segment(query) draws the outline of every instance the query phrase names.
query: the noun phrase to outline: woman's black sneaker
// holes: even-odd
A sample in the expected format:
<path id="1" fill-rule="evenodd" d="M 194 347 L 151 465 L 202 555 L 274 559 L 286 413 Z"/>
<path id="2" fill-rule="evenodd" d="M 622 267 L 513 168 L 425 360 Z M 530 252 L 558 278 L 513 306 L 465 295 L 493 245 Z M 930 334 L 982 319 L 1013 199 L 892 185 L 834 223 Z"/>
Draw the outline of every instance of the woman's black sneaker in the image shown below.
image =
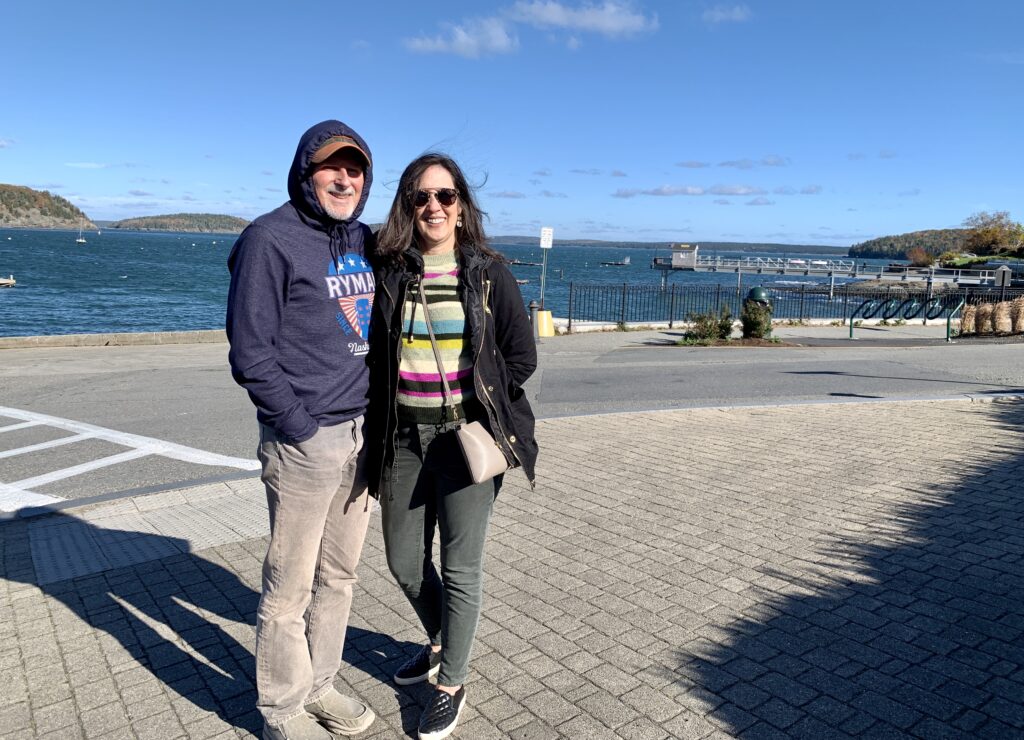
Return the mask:
<path id="1" fill-rule="evenodd" d="M 401 666 L 393 677 L 396 684 L 401 685 L 408 685 L 428 680 L 432 676 L 439 672 L 441 660 L 441 651 L 433 651 L 430 645 L 427 645 L 415 656 Z"/>
<path id="2" fill-rule="evenodd" d="M 446 737 L 453 732 L 457 724 L 461 712 L 465 705 L 465 687 L 461 687 L 453 696 L 441 690 L 435 691 L 431 701 L 424 710 L 419 721 L 418 736 L 419 740 L 439 740 Z"/>

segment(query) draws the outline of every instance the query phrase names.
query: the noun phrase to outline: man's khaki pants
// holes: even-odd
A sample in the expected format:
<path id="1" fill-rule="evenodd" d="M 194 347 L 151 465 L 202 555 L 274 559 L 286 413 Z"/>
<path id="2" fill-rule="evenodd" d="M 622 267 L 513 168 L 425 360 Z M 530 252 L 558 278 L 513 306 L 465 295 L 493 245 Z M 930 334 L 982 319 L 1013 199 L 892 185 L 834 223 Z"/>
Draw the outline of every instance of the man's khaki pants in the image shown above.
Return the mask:
<path id="1" fill-rule="evenodd" d="M 363 416 L 355 420 L 319 429 L 312 439 L 296 444 L 282 442 L 274 430 L 261 424 L 259 452 L 269 509 L 271 538 L 263 568 L 262 594 L 257 613 L 256 636 L 256 660 L 258 707 L 267 723 L 275 727 L 304 712 L 304 705 L 316 700 L 329 690 L 340 665 L 358 563 L 368 525 L 370 509 L 364 473 Z"/>

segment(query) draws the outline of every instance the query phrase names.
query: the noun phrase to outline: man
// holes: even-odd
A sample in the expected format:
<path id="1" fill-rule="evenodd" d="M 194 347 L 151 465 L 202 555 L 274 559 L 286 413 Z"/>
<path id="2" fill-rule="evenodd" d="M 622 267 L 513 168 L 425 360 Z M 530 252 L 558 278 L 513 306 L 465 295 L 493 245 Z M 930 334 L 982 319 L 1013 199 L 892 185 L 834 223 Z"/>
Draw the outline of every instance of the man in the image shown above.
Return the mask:
<path id="1" fill-rule="evenodd" d="M 330 740 L 334 735 L 354 735 L 368 728 L 376 716 L 364 703 L 335 691 L 332 680 L 340 666 L 354 583 L 370 513 L 364 470 L 363 417 L 367 402 L 367 330 L 374 289 L 373 272 L 364 258 L 364 245 L 372 238 L 368 227 L 358 221 L 373 182 L 370 150 L 358 134 L 340 121 L 328 120 L 311 127 L 301 138 L 288 177 L 289 202 L 251 222 L 235 244 L 228 260 L 231 277 L 226 321 L 233 378 L 247 391 L 257 410 L 260 438 L 258 451 L 268 503 L 271 537 L 264 565 L 256 628 L 256 662 L 258 706 L 264 718 L 263 740 Z"/>

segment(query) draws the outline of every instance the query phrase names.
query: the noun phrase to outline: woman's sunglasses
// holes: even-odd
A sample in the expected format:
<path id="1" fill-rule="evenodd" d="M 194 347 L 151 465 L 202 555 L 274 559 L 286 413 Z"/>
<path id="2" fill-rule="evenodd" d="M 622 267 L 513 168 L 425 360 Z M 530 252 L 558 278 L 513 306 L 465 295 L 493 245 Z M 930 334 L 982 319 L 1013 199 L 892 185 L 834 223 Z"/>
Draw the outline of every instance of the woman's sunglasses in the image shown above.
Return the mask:
<path id="1" fill-rule="evenodd" d="M 449 207 L 455 204 L 458 199 L 459 194 L 457 190 L 450 188 L 442 188 L 435 191 L 421 190 L 416 191 L 413 197 L 413 203 L 416 208 L 424 207 L 428 204 L 430 196 L 434 195 L 440 205 L 444 207 Z"/>

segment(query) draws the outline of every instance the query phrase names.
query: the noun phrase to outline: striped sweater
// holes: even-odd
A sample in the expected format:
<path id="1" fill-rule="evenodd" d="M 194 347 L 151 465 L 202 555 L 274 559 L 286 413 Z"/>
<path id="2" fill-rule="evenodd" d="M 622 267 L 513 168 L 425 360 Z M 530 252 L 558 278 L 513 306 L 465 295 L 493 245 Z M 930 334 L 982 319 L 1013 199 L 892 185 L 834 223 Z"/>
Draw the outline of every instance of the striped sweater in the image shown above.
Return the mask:
<path id="1" fill-rule="evenodd" d="M 471 342 L 466 335 L 465 314 L 457 293 L 458 267 L 454 251 L 438 255 L 423 255 L 424 266 L 423 285 L 434 333 L 459 419 L 464 419 L 463 401 L 475 396 Z M 403 309 L 403 331 L 397 396 L 398 414 L 406 422 L 422 424 L 438 424 L 445 420 L 443 387 L 419 300 L 419 290 L 410 290 Z"/>

